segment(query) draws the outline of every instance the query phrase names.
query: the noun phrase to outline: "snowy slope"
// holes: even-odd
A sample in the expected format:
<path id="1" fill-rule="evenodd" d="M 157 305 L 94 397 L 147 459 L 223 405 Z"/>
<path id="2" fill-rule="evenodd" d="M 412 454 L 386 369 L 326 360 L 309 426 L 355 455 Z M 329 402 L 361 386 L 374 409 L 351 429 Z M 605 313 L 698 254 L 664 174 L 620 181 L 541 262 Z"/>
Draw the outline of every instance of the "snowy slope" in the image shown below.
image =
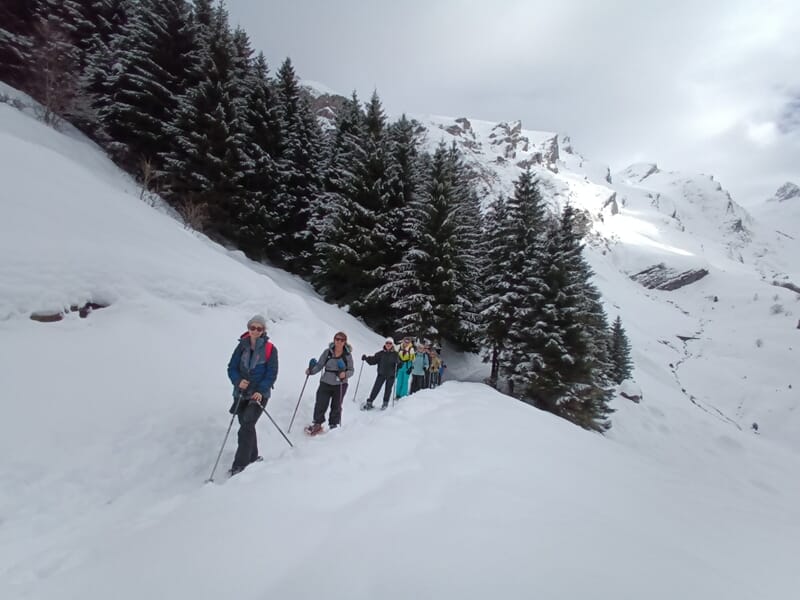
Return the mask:
<path id="1" fill-rule="evenodd" d="M 611 436 L 593 435 L 476 384 L 452 381 L 403 401 L 385 414 L 363 414 L 346 398 L 342 430 L 309 440 L 295 428 L 291 450 L 265 419 L 258 426 L 263 461 L 223 485 L 204 485 L 227 425 L 230 393 L 224 367 L 247 318 L 256 311 L 267 313 L 270 333 L 279 350 L 282 370 L 268 410 L 285 430 L 302 386 L 304 366 L 340 328 L 348 332 L 356 354 L 377 349 L 381 338 L 338 309 L 324 304 L 302 281 L 219 247 L 139 200 L 137 187 L 84 138 L 54 132 L 5 104 L 0 108 L 0 433 L 0 597 L 26 600 L 131 598 L 480 598 L 788 598 L 800 587 L 794 563 L 800 552 L 800 456 L 791 442 L 792 397 L 771 392 L 772 379 L 793 373 L 778 346 L 793 340 L 783 327 L 786 315 L 770 315 L 771 298 L 753 299 L 752 290 L 791 293 L 767 285 L 751 265 L 728 257 L 729 235 L 721 231 L 702 261 L 715 269 L 706 279 L 675 292 L 645 290 L 624 271 L 690 239 L 657 227 L 660 210 L 621 211 L 649 243 L 635 244 L 601 233 L 591 255 L 612 316 L 622 311 L 634 349 L 637 380 L 645 395 L 641 404 L 618 400 Z M 598 201 L 603 185 L 562 167 L 547 188 Z M 59 322 L 41 323 L 28 317 L 86 303 L 106 304 L 82 319 L 74 310 Z M 480 379 L 475 363 L 448 357 L 449 373 L 460 379 Z M 774 420 L 757 398 L 736 404 L 748 390 L 769 390 Z M 298 425 L 309 421 L 315 379 L 303 396 Z M 362 399 L 375 371 L 365 368 L 357 396 Z M 764 424 L 760 436 L 746 429 L 754 417 Z M 229 465 L 235 443 L 229 440 L 222 465 Z M 684 345 L 675 334 L 698 335 Z M 781 256 L 770 246 L 769 261 Z"/>

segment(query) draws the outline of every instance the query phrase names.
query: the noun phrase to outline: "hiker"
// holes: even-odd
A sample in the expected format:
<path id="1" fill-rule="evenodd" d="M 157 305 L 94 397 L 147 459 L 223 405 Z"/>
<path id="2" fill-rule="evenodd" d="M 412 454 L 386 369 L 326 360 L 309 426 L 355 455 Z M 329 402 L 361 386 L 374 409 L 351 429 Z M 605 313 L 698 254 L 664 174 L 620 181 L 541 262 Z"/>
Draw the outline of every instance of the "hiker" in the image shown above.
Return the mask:
<path id="1" fill-rule="evenodd" d="M 312 375 L 324 370 L 316 395 L 313 423 L 305 428 L 306 433 L 310 435 L 316 435 L 323 432 L 323 424 L 325 420 L 325 415 L 330 405 L 330 411 L 328 419 L 329 429 L 337 428 L 340 424 L 343 400 L 348 386 L 347 380 L 353 375 L 354 371 L 352 349 L 348 343 L 346 334 L 340 331 L 335 334 L 333 342 L 325 349 L 318 360 L 311 359 L 309 366 L 305 371 L 306 375 Z"/>
<path id="2" fill-rule="evenodd" d="M 426 352 L 423 344 L 418 344 L 416 354 L 411 362 L 412 367 L 411 374 L 411 384 L 410 395 L 424 388 L 425 382 L 425 374 L 429 367 L 429 358 Z"/>
<path id="3" fill-rule="evenodd" d="M 384 410 L 388 407 L 393 385 L 394 384 L 399 361 L 398 355 L 394 348 L 394 340 L 391 338 L 387 338 L 382 349 L 372 356 L 362 355 L 361 359 L 371 365 L 377 365 L 377 375 L 373 386 L 368 398 L 362 407 L 362 410 L 371 410 L 373 407 L 373 403 L 380 390 L 381 386 L 384 386 L 384 391 L 381 409 Z"/>
<path id="4" fill-rule="evenodd" d="M 247 323 L 248 331 L 241 336 L 228 364 L 228 376 L 234 387 L 233 392 L 234 400 L 229 412 L 237 415 L 240 426 L 238 434 L 238 446 L 230 472 L 234 476 L 251 463 L 259 460 L 256 431 L 256 424 L 266 405 L 278 373 L 278 351 L 266 335 L 266 321 L 262 315 L 256 314 Z"/>
<path id="5" fill-rule="evenodd" d="M 440 382 L 440 371 L 442 362 L 435 348 L 431 348 L 429 353 L 430 361 L 430 366 L 428 370 L 429 385 L 430 389 L 436 387 Z"/>
<path id="6" fill-rule="evenodd" d="M 411 338 L 407 337 L 403 339 L 397 352 L 398 356 L 400 362 L 397 369 L 396 382 L 396 398 L 399 399 L 408 395 L 409 385 L 409 378 L 412 368 L 412 363 L 415 353 Z"/>

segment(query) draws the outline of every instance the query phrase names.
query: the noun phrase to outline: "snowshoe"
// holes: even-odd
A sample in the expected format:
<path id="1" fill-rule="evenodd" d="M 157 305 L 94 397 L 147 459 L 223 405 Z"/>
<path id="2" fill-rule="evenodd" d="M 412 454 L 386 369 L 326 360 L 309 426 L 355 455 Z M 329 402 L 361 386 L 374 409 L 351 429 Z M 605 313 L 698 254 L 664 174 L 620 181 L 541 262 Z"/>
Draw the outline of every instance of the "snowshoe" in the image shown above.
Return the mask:
<path id="1" fill-rule="evenodd" d="M 366 402 L 360 406 L 361 410 L 364 411 L 372 410 L 374 407 L 372 403 L 370 402 Z"/>
<path id="2" fill-rule="evenodd" d="M 245 466 L 234 466 L 230 469 L 229 469 L 228 473 L 231 477 L 240 473 L 244 470 Z"/>
<path id="3" fill-rule="evenodd" d="M 310 436 L 314 436 L 319 434 L 324 433 L 323 425 L 314 423 L 308 426 L 304 430 L 306 434 Z"/>
<path id="4" fill-rule="evenodd" d="M 381 412 L 382 411 L 386 410 L 389 406 L 388 404 L 382 404 L 380 408 Z"/>

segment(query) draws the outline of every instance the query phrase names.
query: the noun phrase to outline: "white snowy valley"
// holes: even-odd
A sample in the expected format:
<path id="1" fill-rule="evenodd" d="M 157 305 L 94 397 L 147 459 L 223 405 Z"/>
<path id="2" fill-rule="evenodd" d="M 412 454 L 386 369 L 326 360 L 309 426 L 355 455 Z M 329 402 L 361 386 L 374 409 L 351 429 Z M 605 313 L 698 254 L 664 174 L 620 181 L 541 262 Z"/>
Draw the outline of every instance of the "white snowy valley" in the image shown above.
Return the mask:
<path id="1" fill-rule="evenodd" d="M 447 383 L 405 398 L 384 413 L 358 411 L 376 375 L 368 365 L 345 397 L 342 428 L 311 439 L 301 432 L 311 417 L 317 378 L 309 379 L 288 446 L 267 418 L 258 422 L 260 461 L 230 480 L 222 476 L 235 451 L 235 424 L 214 483 L 205 484 L 228 425 L 231 391 L 225 367 L 250 315 L 263 312 L 280 358 L 280 374 L 267 410 L 285 432 L 305 379 L 304 369 L 340 329 L 346 331 L 356 356 L 377 352 L 384 339 L 339 308 L 325 304 L 301 279 L 253 262 L 186 229 L 164 209 L 140 200 L 140 189 L 91 143 L 70 129 L 56 133 L 25 111 L 0 103 L 0 595 L 6 600 L 279 599 L 688 599 L 763 600 L 800 598 L 800 376 L 800 294 L 786 286 L 800 286 L 800 197 L 786 194 L 745 211 L 709 176 L 663 172 L 653 165 L 637 165 L 616 174 L 576 153 L 564 137 L 498 124 L 430 117 L 425 122 L 431 144 L 455 139 L 482 170 L 488 193 L 508 192 L 523 163 L 531 165 L 553 210 L 569 200 L 589 215 L 586 252 L 611 321 L 620 314 L 632 345 L 637 403 L 617 396 L 608 434 L 593 434 L 483 386 L 488 367 L 476 357 L 445 352 Z M 671 291 L 644 286 L 704 270 L 707 275 Z M 60 322 L 41 322 L 30 317 L 68 310 Z M 2 94 L 20 95 L 0 84 Z"/>

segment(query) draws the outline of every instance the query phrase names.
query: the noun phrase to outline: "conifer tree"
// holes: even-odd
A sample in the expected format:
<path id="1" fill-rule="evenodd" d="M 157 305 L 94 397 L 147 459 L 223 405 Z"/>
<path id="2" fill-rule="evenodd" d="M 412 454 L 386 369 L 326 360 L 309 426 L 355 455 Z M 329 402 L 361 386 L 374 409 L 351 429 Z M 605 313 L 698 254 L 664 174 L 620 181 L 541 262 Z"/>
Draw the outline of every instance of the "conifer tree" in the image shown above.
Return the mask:
<path id="1" fill-rule="evenodd" d="M 362 253 L 376 250 L 370 243 L 369 229 L 373 227 L 377 215 L 359 204 L 362 194 L 358 177 L 366 168 L 366 155 L 364 145 L 366 134 L 366 119 L 357 96 L 354 92 L 352 97 L 345 101 L 336 120 L 336 129 L 329 147 L 324 177 L 324 193 L 313 220 L 313 227 L 317 234 L 315 249 L 318 259 L 314 274 L 315 284 L 328 300 L 346 305 L 360 297 L 360 292 L 365 289 L 368 275 L 364 270 Z"/>
<path id="2" fill-rule="evenodd" d="M 505 283 L 500 283 L 494 278 L 489 283 L 490 299 L 497 303 L 494 317 L 509 316 L 508 324 L 495 330 L 505 338 L 504 342 L 500 337 L 499 369 L 501 375 L 505 376 L 511 394 L 524 399 L 530 382 L 540 361 L 539 345 L 545 342 L 547 336 L 557 337 L 557 331 L 546 331 L 541 316 L 547 286 L 542 276 L 542 267 L 546 264 L 545 233 L 546 216 L 543 201 L 530 170 L 525 170 L 515 184 L 514 195 L 507 200 L 508 218 L 508 228 L 503 230 L 509 237 L 505 253 L 509 277 Z"/>
<path id="3" fill-rule="evenodd" d="M 485 218 L 484 242 L 486 249 L 486 258 L 482 276 L 484 295 L 480 305 L 480 313 L 482 328 L 483 357 L 490 362 L 489 384 L 497 388 L 500 372 L 500 353 L 507 345 L 508 335 L 514 314 L 514 309 L 507 295 L 512 287 L 511 279 L 514 274 L 509 267 L 513 240 L 510 236 L 512 226 L 508 204 L 503 196 L 499 196 L 489 205 Z"/>
<path id="4" fill-rule="evenodd" d="M 77 34 L 82 40 L 81 76 L 80 83 L 87 107 L 82 117 L 77 120 L 76 125 L 94 139 L 107 147 L 110 141 L 102 123 L 103 109 L 110 103 L 116 71 L 115 54 L 112 49 L 113 42 L 123 31 L 132 10 L 130 0 L 99 0 L 83 4 L 82 21 L 77 27 Z"/>
<path id="5" fill-rule="evenodd" d="M 483 294 L 482 281 L 480 277 L 485 259 L 485 248 L 483 243 L 482 230 L 483 226 L 479 198 L 472 183 L 473 175 L 463 161 L 460 153 L 453 144 L 448 153 L 454 188 L 452 215 L 455 224 L 452 241 L 453 261 L 452 283 L 441 291 L 443 295 L 452 296 L 456 311 L 448 319 L 443 317 L 438 328 L 444 332 L 444 336 L 462 349 L 475 350 L 480 328 L 480 304 Z"/>
<path id="6" fill-rule="evenodd" d="M 26 89 L 27 77 L 30 71 L 30 54 L 33 47 L 33 39 L 35 27 L 37 23 L 36 12 L 36 3 L 26 0 L 7 0 L 0 4 L 0 80 L 5 82 L 14 87 Z"/>
<path id="7" fill-rule="evenodd" d="M 520 397 L 538 407 L 563 417 L 585 428 L 603 432 L 611 426 L 607 419 L 612 411 L 608 405 L 610 394 L 608 383 L 609 364 L 607 354 L 607 322 L 598 291 L 591 282 L 592 271 L 583 257 L 580 236 L 576 231 L 574 210 L 569 204 L 564 207 L 560 220 L 552 226 L 547 239 L 547 250 L 542 270 L 545 285 L 539 305 L 537 327 L 526 333 L 522 331 L 511 337 L 526 340 L 523 344 L 514 345 L 517 351 L 521 348 L 535 358 L 534 365 L 518 364 L 514 377 Z"/>
<path id="8" fill-rule="evenodd" d="M 163 156 L 169 183 L 169 196 L 172 202 L 180 206 L 204 207 L 208 212 L 209 232 L 235 242 L 239 242 L 237 225 L 242 209 L 242 185 L 246 160 L 243 128 L 237 107 L 241 105 L 234 68 L 236 51 L 225 8 L 220 5 L 214 9 L 209 30 L 201 23 L 196 23 L 204 78 L 181 98 L 174 124 L 168 128 L 171 141 L 170 149 Z"/>
<path id="9" fill-rule="evenodd" d="M 529 352 L 529 336 L 536 333 L 539 322 L 536 318 L 542 298 L 543 282 L 541 278 L 543 255 L 545 216 L 543 203 L 530 170 L 525 170 L 516 181 L 513 196 L 507 199 L 501 198 L 493 202 L 487 215 L 486 244 L 486 259 L 483 301 L 480 305 L 486 358 L 492 361 L 490 383 L 498 387 L 500 377 L 504 378 L 502 387 L 514 393 L 515 385 L 520 383 L 518 372 L 527 374 L 536 362 L 536 354 Z"/>
<path id="10" fill-rule="evenodd" d="M 279 161 L 281 153 L 282 135 L 276 102 L 268 75 L 268 68 L 264 56 L 261 52 L 255 60 L 250 74 L 244 85 L 247 94 L 243 108 L 242 124 L 245 138 L 242 190 L 243 199 L 241 212 L 237 218 L 241 248 L 249 255 L 258 259 L 268 258 L 275 225 L 282 220 L 276 212 L 276 199 L 280 184 Z"/>
<path id="11" fill-rule="evenodd" d="M 611 379 L 615 384 L 620 384 L 625 380 L 631 377 L 633 364 L 631 358 L 629 341 L 621 321 L 621 317 L 618 315 L 613 324 L 612 329 L 609 348 L 611 365 Z"/>
<path id="12" fill-rule="evenodd" d="M 141 0 L 132 4 L 132 10 L 121 32 L 112 38 L 111 47 L 114 59 L 106 86 L 105 107 L 101 114 L 106 131 L 111 141 L 110 148 L 118 161 L 131 170 L 137 169 L 142 161 L 151 161 L 159 165 L 163 154 L 169 150 L 172 141 L 166 129 L 176 120 L 180 97 L 184 94 L 197 66 L 197 41 L 190 17 L 190 8 L 186 0 Z"/>
<path id="13" fill-rule="evenodd" d="M 297 273 L 310 274 L 314 263 L 314 250 L 315 240 L 308 222 L 316 211 L 321 188 L 319 148 L 321 135 L 316 119 L 303 92 L 291 61 L 288 57 L 280 67 L 276 75 L 275 90 L 282 135 L 281 154 L 279 163 L 280 181 L 279 192 L 275 199 L 275 220 L 269 244 L 269 256 L 276 262 Z"/>
<path id="14" fill-rule="evenodd" d="M 367 251 L 358 255 L 357 259 L 363 275 L 359 283 L 358 295 L 351 305 L 351 311 L 375 327 L 382 326 L 386 316 L 385 306 L 378 302 L 374 302 L 370 292 L 386 282 L 386 269 L 393 257 L 397 238 L 391 230 L 399 202 L 403 199 L 397 197 L 400 173 L 393 152 L 393 143 L 388 132 L 386 117 L 378 93 L 374 92 L 364 111 L 364 127 L 358 142 L 363 150 L 363 161 L 355 161 L 351 166 L 354 195 L 353 199 L 357 206 L 356 219 L 360 222 L 361 234 Z"/>
<path id="15" fill-rule="evenodd" d="M 419 124 L 403 116 L 388 126 L 386 139 L 389 156 L 385 181 L 386 203 L 379 220 L 382 226 L 382 237 L 378 240 L 383 263 L 373 270 L 374 287 L 368 291 L 362 302 L 371 308 L 368 321 L 374 329 L 391 334 L 395 333 L 396 324 L 401 316 L 393 306 L 395 299 L 392 294 L 400 271 L 404 268 L 403 259 L 413 246 L 411 224 L 418 215 L 420 208 L 420 196 L 423 192 L 427 155 L 420 152 L 417 130 Z"/>

